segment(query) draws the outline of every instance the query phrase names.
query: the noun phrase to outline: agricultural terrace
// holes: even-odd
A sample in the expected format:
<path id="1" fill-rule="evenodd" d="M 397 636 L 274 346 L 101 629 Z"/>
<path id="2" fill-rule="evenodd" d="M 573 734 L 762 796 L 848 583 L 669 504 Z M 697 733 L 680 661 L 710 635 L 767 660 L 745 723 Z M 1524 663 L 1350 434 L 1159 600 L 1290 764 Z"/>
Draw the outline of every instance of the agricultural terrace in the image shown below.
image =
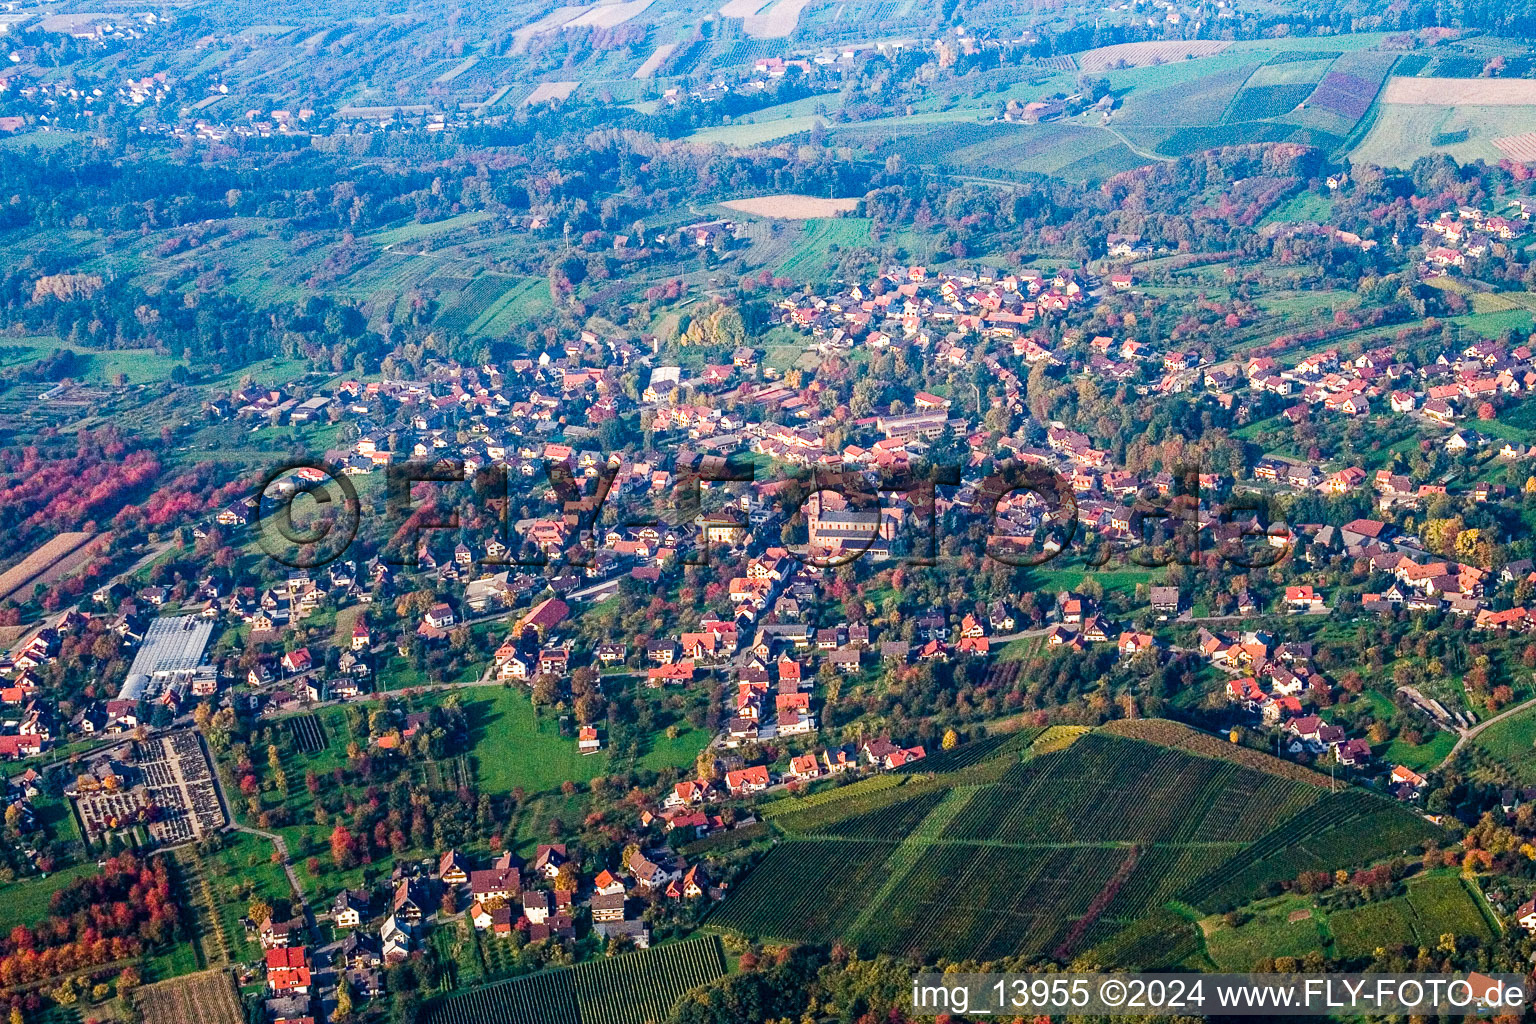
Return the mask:
<path id="1" fill-rule="evenodd" d="M 35 549 L 21 561 L 0 575 L 0 601 L 4 601 L 33 584 L 55 582 L 71 571 L 89 557 L 88 543 L 98 535 L 90 532 L 66 532 L 57 535 Z"/>
<path id="2" fill-rule="evenodd" d="M 1151 66 L 1212 55 L 1220 52 L 1230 45 L 1226 42 L 1209 40 L 1171 40 L 1118 44 L 1102 47 L 1075 55 L 1079 69 L 1087 73 L 1097 73 L 1115 69 Z"/>
<path id="3" fill-rule="evenodd" d="M 1476 776 L 1503 785 L 1536 785 L 1536 708 L 1531 708 L 1494 722 L 1475 736 L 1464 749 Z"/>
<path id="4" fill-rule="evenodd" d="M 424 1017 L 426 1024 L 641 1024 L 666 1018 L 674 1004 L 688 991 L 724 976 L 726 963 L 718 936 L 705 936 L 567 968 L 529 975 L 454 994 L 429 1007 Z"/>
<path id="5" fill-rule="evenodd" d="M 135 993 L 134 1002 L 145 1024 L 240 1024 L 244 1017 L 233 979 L 227 971 L 218 970 L 189 975 L 172 980 L 141 987 Z"/>
<path id="6" fill-rule="evenodd" d="M 1247 750 L 1244 764 L 1108 732 L 1048 731 L 986 741 L 981 750 L 866 783 L 768 805 L 764 812 L 787 840 L 773 848 L 708 923 L 752 937 L 799 942 L 837 933 L 862 950 L 915 958 L 989 959 L 1047 954 L 1062 960 L 1107 942 L 1174 901 L 1222 910 L 1239 890 L 1251 894 L 1292 881 L 1301 871 L 1330 870 L 1369 863 L 1441 837 L 1440 831 L 1411 813 L 1363 791 L 1330 792 L 1270 756 Z M 1174 742 L 1196 747 L 1192 729 L 1147 723 Z M 1244 880 L 1236 889 L 1223 883 L 1234 875 Z"/>
<path id="7" fill-rule="evenodd" d="M 530 106 L 542 103 L 565 100 L 573 93 L 580 83 L 573 81 L 542 82 L 522 101 L 522 105 Z"/>
<path id="8" fill-rule="evenodd" d="M 773 0 L 767 8 L 744 18 L 744 30 L 748 36 L 758 39 L 776 39 L 788 37 L 794 32 L 803 11 L 809 4 L 810 0 Z"/>
<path id="9" fill-rule="evenodd" d="M 1318 897 L 1295 894 L 1258 901 L 1234 915 L 1214 915 L 1200 921 L 1206 952 L 1219 970 L 1246 971 L 1276 957 L 1322 955 L 1329 958 L 1369 962 L 1378 948 L 1436 948 L 1445 934 L 1487 942 L 1498 935 L 1485 901 L 1474 882 L 1447 873 L 1410 878 L 1379 897 L 1357 905 L 1340 906 Z"/>

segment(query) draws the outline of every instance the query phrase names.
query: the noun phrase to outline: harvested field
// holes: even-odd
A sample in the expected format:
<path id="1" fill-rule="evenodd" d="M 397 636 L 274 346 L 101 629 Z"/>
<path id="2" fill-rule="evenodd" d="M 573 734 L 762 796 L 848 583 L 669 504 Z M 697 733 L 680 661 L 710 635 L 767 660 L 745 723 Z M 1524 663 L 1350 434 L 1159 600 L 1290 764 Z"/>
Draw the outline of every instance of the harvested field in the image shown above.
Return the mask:
<path id="1" fill-rule="evenodd" d="M 631 0 L 625 3 L 599 4 L 584 8 L 576 17 L 565 23 L 563 27 L 568 29 L 585 27 L 602 28 L 614 28 L 632 19 L 645 11 L 653 0 Z"/>
<path id="2" fill-rule="evenodd" d="M 839 214 L 853 212 L 857 207 L 859 200 L 854 198 L 834 199 L 791 194 L 724 201 L 721 205 L 727 208 L 752 215 L 779 219 L 794 220 L 833 217 Z"/>
<path id="3" fill-rule="evenodd" d="M 61 33 L 71 33 L 89 30 L 99 21 L 109 20 L 107 15 L 94 13 L 53 14 L 43 18 L 40 24 L 41 29 L 46 32 Z"/>
<path id="4" fill-rule="evenodd" d="M 543 33 L 555 31 L 573 19 L 583 14 L 585 8 L 581 6 L 565 6 L 556 9 L 538 20 L 513 32 L 514 44 L 514 52 L 521 52 L 533 36 Z"/>
<path id="5" fill-rule="evenodd" d="M 1485 79 L 1392 77 L 1388 80 L 1382 101 L 1389 103 L 1438 106 L 1517 106 L 1536 105 L 1536 79 Z"/>
<path id="6" fill-rule="evenodd" d="M 137 990 L 135 1000 L 146 1024 L 186 1024 L 194 1021 L 200 1024 L 241 1024 L 243 1018 L 232 977 L 226 971 L 218 970 L 189 975 L 169 981 L 145 986 Z"/>
<path id="7" fill-rule="evenodd" d="M 32 582 L 50 586 L 84 569 L 91 558 L 107 547 L 107 535 L 98 535 L 80 546 L 76 550 L 56 561 Z"/>
<path id="8" fill-rule="evenodd" d="M 744 30 L 750 37 L 763 39 L 788 37 L 796 28 L 802 11 L 809 4 L 810 0 L 777 0 L 763 13 L 755 14 L 745 19 Z"/>
<path id="9" fill-rule="evenodd" d="M 529 96 L 522 101 L 522 105 L 529 106 L 541 103 L 555 101 L 563 101 L 571 95 L 580 83 L 573 81 L 551 82 L 540 83 Z"/>
<path id="10" fill-rule="evenodd" d="M 56 565 L 83 548 L 96 535 L 88 532 L 67 532 L 59 535 L 37 548 L 18 564 L 0 575 L 0 601 L 10 598 L 49 572 Z"/>
<path id="11" fill-rule="evenodd" d="M 659 46 L 634 73 L 633 78 L 638 79 L 648 79 L 654 76 L 657 71 L 676 50 L 678 44 L 668 43 Z"/>
<path id="12" fill-rule="evenodd" d="M 1099 48 L 1076 55 L 1078 65 L 1083 72 L 1096 73 L 1122 67 L 1143 67 L 1217 54 L 1231 45 L 1224 41 L 1203 40 L 1181 41 L 1176 40 L 1118 44 Z"/>
<path id="13" fill-rule="evenodd" d="M 1517 135 L 1495 138 L 1491 143 L 1512 160 L 1523 162 L 1536 162 L 1536 132 L 1528 132 Z"/>

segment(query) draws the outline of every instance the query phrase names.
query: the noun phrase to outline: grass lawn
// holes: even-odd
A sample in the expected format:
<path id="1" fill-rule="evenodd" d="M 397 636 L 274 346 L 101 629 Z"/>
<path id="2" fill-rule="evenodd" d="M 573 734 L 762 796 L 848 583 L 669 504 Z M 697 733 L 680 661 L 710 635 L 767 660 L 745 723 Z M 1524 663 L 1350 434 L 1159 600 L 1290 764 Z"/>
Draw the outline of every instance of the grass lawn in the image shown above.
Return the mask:
<path id="1" fill-rule="evenodd" d="M 556 714 L 547 710 L 536 717 L 530 697 L 519 688 L 477 688 L 474 696 L 465 698 L 464 707 L 470 723 L 470 739 L 478 786 L 483 792 L 504 793 L 520 786 L 531 794 L 558 789 L 565 780 L 586 781 L 606 773 L 609 758 L 606 752 L 586 756 L 578 753 L 574 736 L 561 737 Z"/>
<path id="2" fill-rule="evenodd" d="M 93 860 L 59 870 L 46 878 L 30 878 L 11 883 L 0 889 L 0 930 L 7 934 L 18 925 L 31 926 L 47 917 L 51 900 L 54 894 L 75 880 L 99 873 Z"/>
<path id="3" fill-rule="evenodd" d="M 1413 924 L 1412 909 L 1407 898 L 1398 897 L 1339 912 L 1331 916 L 1330 922 L 1335 938 L 1337 954 L 1353 958 L 1371 956 L 1377 947 L 1388 948 L 1399 945 L 1414 946 L 1419 942 Z"/>
<path id="4" fill-rule="evenodd" d="M 1283 422 L 1280 415 L 1274 416 L 1252 422 L 1232 431 L 1233 436 L 1246 441 L 1255 441 L 1260 434 L 1280 428 Z"/>
<path id="5" fill-rule="evenodd" d="M 1492 437 L 1502 440 L 1528 444 L 1536 437 L 1536 431 L 1516 424 L 1528 418 L 1528 414 L 1519 413 L 1520 405 L 1505 411 L 1503 419 L 1488 420 L 1474 419 L 1468 423 L 1471 428 Z"/>
<path id="6" fill-rule="evenodd" d="M 363 618 L 366 608 L 360 605 L 344 608 L 336 612 L 333 634 L 333 643 L 341 649 L 346 650 L 350 648 L 352 632 L 358 621 Z"/>
<path id="7" fill-rule="evenodd" d="M 4 355 L 3 364 L 8 365 L 43 358 L 56 349 L 67 349 L 77 354 L 77 363 L 72 378 L 88 384 L 113 384 L 118 373 L 123 374 L 128 384 L 152 383 L 168 380 L 173 367 L 186 364 L 180 359 L 148 349 L 94 350 L 49 336 L 33 336 L 19 339 L 0 339 L 0 350 L 17 349 Z"/>
<path id="8" fill-rule="evenodd" d="M 1112 563 L 1100 569 L 1064 567 L 1044 567 L 1030 570 L 1031 579 L 1037 589 L 1052 593 L 1068 590 L 1076 590 L 1088 579 L 1093 579 L 1102 587 L 1106 595 L 1116 593 L 1127 595 L 1133 594 L 1137 583 L 1152 583 L 1161 576 L 1161 569 L 1143 568 L 1135 566 L 1111 567 Z"/>
<path id="9" fill-rule="evenodd" d="M 997 653 L 996 657 L 999 662 L 1008 662 L 1025 660 L 1035 655 L 1039 650 L 1044 641 L 1041 637 L 1020 637 L 1007 643 Z"/>
<path id="10" fill-rule="evenodd" d="M 787 118 L 815 114 L 818 106 L 825 104 L 829 108 L 835 108 L 839 105 L 837 101 L 840 94 L 832 92 L 813 95 L 763 108 L 743 115 L 735 119 L 736 124 L 758 124 L 775 122 Z"/>
<path id="11" fill-rule="evenodd" d="M 81 841 L 79 825 L 67 798 L 54 798 L 43 796 L 33 801 L 38 823 L 55 841 Z"/>
<path id="12" fill-rule="evenodd" d="M 1531 312 L 1524 309 L 1507 309 L 1499 311 L 1482 313 L 1474 313 L 1451 318 L 1453 322 L 1475 333 L 1491 339 L 1496 339 L 1507 330 L 1518 329 L 1527 331 L 1531 329 L 1533 320 Z"/>
<path id="13" fill-rule="evenodd" d="M 412 241 L 473 226 L 491 217 L 490 213 L 483 211 L 476 211 L 462 214 L 441 220 L 425 223 L 411 222 L 398 227 L 381 231 L 369 236 L 369 240 L 382 245 L 390 245 Z"/>
<path id="14" fill-rule="evenodd" d="M 1335 953 L 1348 957 L 1370 957 L 1376 948 L 1398 945 L 1434 948 L 1441 935 L 1473 936 L 1485 942 L 1493 937 L 1493 928 L 1480 905 L 1482 897 L 1473 895 L 1464 881 L 1455 875 L 1446 874 L 1413 879 L 1408 882 L 1405 895 L 1332 914 L 1327 921 L 1335 939 Z"/>
<path id="15" fill-rule="evenodd" d="M 291 891 L 281 865 L 272 862 L 273 844 L 267 839 L 245 833 L 225 833 L 225 848 L 201 857 L 201 868 L 206 879 L 219 926 L 228 941 L 231 955 L 238 960 L 252 959 L 260 955 L 259 942 L 247 937 L 240 919 L 246 915 L 250 899 L 258 896 L 270 903 L 291 898 Z M 185 884 L 189 886 L 199 885 L 201 880 L 192 876 L 189 869 Z M 210 937 L 204 944 L 212 944 Z"/>
<path id="16" fill-rule="evenodd" d="M 1301 957 L 1324 948 L 1321 915 L 1305 897 L 1291 896 L 1261 903 L 1249 908 L 1253 913 L 1252 919 L 1237 928 L 1230 927 L 1220 916 L 1207 918 L 1201 922 L 1209 955 L 1221 971 L 1244 971 L 1264 957 L 1292 956 Z M 1290 921 L 1291 913 L 1310 909 L 1310 916 L 1302 920 Z"/>
<path id="17" fill-rule="evenodd" d="M 410 664 L 407 659 L 395 654 L 390 657 L 380 668 L 377 674 L 381 691 L 397 691 L 427 686 L 433 684 L 424 671 Z M 448 682 L 467 682 L 477 680 L 483 670 L 483 666 L 471 664 L 464 667 L 457 676 L 444 680 Z"/>
<path id="18" fill-rule="evenodd" d="M 1480 159 L 1493 163 L 1504 156 L 1492 143 L 1493 138 L 1536 130 L 1536 108 L 1515 106 L 1448 106 L 1381 103 L 1371 129 L 1349 156 L 1353 162 L 1405 168 L 1422 156 L 1443 153 L 1464 164 Z"/>
<path id="19" fill-rule="evenodd" d="M 1324 223 L 1332 212 L 1332 200 L 1313 192 L 1303 192 L 1272 210 L 1258 223 L 1260 227 L 1275 223 Z"/>
<path id="20" fill-rule="evenodd" d="M 1536 430 L 1536 400 L 1527 399 L 1503 410 L 1501 422 L 1522 430 Z"/>
<path id="21" fill-rule="evenodd" d="M 1436 767 L 1447 757 L 1454 746 L 1456 738 L 1454 734 L 1443 730 L 1436 730 L 1428 742 L 1417 746 L 1409 744 L 1395 737 L 1382 754 L 1385 759 L 1395 764 L 1401 764 L 1416 770 L 1421 770 Z"/>
<path id="22" fill-rule="evenodd" d="M 706 128 L 689 136 L 689 141 L 704 143 L 719 143 L 730 146 L 752 146 L 811 130 L 817 122 L 826 120 L 814 114 L 802 114 L 754 123 L 743 123 Z"/>
<path id="23" fill-rule="evenodd" d="M 1336 308 L 1353 308 L 1359 305 L 1359 297 L 1351 292 L 1339 290 L 1318 290 L 1314 291 L 1278 291 L 1258 297 L 1257 304 L 1268 313 L 1279 314 L 1309 314 Z M 1318 198 L 1307 192 L 1304 197 Z"/>
<path id="24" fill-rule="evenodd" d="M 1521 782 L 1527 784 L 1536 783 L 1536 708 L 1512 716 L 1490 726 L 1471 740 L 1472 745 L 1506 768 Z"/>
<path id="25" fill-rule="evenodd" d="M 843 248 L 869 245 L 871 220 L 867 218 L 850 218 L 811 218 L 805 221 L 799 237 L 795 240 L 792 252 L 779 268 L 781 274 L 794 280 L 801 280 L 821 274 L 836 257 L 828 250 L 835 245 Z"/>
<path id="26" fill-rule="evenodd" d="M 699 753 L 709 743 L 710 735 L 706 730 L 692 728 L 685 722 L 680 721 L 678 737 L 669 740 L 664 730 L 648 738 L 646 748 L 637 761 L 637 767 L 648 770 L 657 771 L 667 767 L 679 767 L 693 764 Z M 593 757 L 606 755 L 587 755 Z"/>
<path id="27" fill-rule="evenodd" d="M 1407 899 L 1415 912 L 1417 929 L 1424 944 L 1429 944 L 1447 932 L 1460 936 L 1473 935 L 1486 941 L 1494 937 L 1497 926 L 1481 894 L 1472 882 L 1451 872 L 1413 880 L 1408 883 Z"/>
<path id="28" fill-rule="evenodd" d="M 199 961 L 194 944 L 178 941 L 144 962 L 142 979 L 144 983 L 153 983 L 196 972 L 204 967 Z"/>

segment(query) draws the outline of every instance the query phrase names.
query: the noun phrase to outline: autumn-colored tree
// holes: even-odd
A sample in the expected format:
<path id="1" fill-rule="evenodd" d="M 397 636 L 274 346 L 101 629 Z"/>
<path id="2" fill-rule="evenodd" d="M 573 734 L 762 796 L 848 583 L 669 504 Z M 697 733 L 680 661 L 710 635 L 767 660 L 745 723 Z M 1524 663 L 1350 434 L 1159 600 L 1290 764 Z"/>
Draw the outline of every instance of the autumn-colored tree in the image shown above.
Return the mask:
<path id="1" fill-rule="evenodd" d="M 337 866 L 344 870 L 356 865 L 356 840 L 348 829 L 343 825 L 338 824 L 332 832 L 330 838 L 332 857 Z"/>
<path id="2" fill-rule="evenodd" d="M 350 983 L 343 973 L 339 978 L 336 993 L 335 1017 L 341 1020 L 349 1019 L 353 1011 L 353 996 Z"/>

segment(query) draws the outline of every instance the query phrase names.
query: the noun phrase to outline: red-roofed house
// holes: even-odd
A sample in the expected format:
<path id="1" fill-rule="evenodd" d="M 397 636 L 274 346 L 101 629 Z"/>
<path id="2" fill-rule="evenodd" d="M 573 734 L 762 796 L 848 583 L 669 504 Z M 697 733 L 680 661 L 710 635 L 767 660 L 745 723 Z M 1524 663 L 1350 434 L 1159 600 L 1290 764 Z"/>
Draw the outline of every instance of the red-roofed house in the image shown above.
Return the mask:
<path id="1" fill-rule="evenodd" d="M 770 775 L 767 767 L 761 765 L 728 772 L 726 776 L 726 786 L 731 795 L 740 796 L 765 790 L 770 785 Z"/>
<path id="2" fill-rule="evenodd" d="M 578 749 L 581 754 L 589 754 L 599 752 L 603 747 L 596 728 L 589 726 L 582 726 L 578 734 Z"/>
<path id="3" fill-rule="evenodd" d="M 807 780 L 819 777 L 822 773 L 817 757 L 813 752 L 791 758 L 787 775 L 795 780 Z"/>
<path id="4" fill-rule="evenodd" d="M 558 598 L 549 598 L 535 606 L 520 619 L 514 634 L 520 636 L 528 629 L 533 629 L 541 640 L 552 630 L 565 620 L 570 610 L 568 605 Z"/>
<path id="5" fill-rule="evenodd" d="M 266 955 L 267 983 L 268 990 L 277 994 L 307 995 L 312 982 L 307 947 L 299 946 L 268 950 Z"/>
<path id="6" fill-rule="evenodd" d="M 1294 613 L 1300 613 L 1320 611 L 1325 607 L 1323 599 L 1310 585 L 1305 586 L 1287 586 L 1285 594 L 1286 609 Z"/>
<path id="7" fill-rule="evenodd" d="M 1258 703 L 1264 700 L 1265 694 L 1254 677 L 1243 677 L 1230 680 L 1227 685 L 1227 692 L 1230 699 Z"/>

